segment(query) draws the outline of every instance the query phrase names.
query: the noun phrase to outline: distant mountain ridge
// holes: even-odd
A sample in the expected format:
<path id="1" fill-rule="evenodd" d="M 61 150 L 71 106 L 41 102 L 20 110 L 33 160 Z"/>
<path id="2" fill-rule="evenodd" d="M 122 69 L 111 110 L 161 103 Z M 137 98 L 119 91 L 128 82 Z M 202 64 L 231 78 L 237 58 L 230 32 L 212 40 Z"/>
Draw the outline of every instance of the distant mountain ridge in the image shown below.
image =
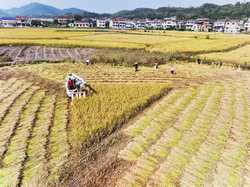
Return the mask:
<path id="1" fill-rule="evenodd" d="M 88 18 L 92 17 L 96 17 L 96 18 L 105 16 L 106 17 L 118 17 L 134 19 L 134 18 L 139 19 L 143 19 L 148 18 L 153 19 L 157 18 L 160 19 L 168 17 L 172 17 L 175 16 L 180 19 L 191 19 L 195 18 L 204 17 L 212 19 L 237 18 L 237 19 L 242 18 L 250 17 L 250 2 L 244 3 L 239 3 L 234 4 L 218 5 L 210 3 L 207 3 L 199 7 L 191 7 L 187 8 L 175 7 L 162 7 L 157 9 L 145 8 L 139 8 L 132 10 L 123 10 L 113 14 L 101 14 L 90 12 L 76 8 L 61 9 L 51 6 L 46 5 L 39 3 L 31 3 L 24 6 L 18 8 L 14 8 L 6 10 L 0 10 L 0 17 L 4 17 L 27 16 L 47 16 L 51 17 L 56 16 L 61 16 L 66 14 L 77 15 Z"/>
<path id="2" fill-rule="evenodd" d="M 52 16 L 50 17 L 57 16 L 61 16 L 67 14 L 73 14 L 82 15 L 87 14 L 85 13 L 91 14 L 91 13 L 84 10 L 78 9 L 76 8 L 60 9 L 57 8 L 52 6 L 46 5 L 39 3 L 31 3 L 24 6 L 18 8 L 14 8 L 6 10 L 0 10 L 0 15 L 1 17 L 6 16 L 12 17 L 19 16 Z"/>

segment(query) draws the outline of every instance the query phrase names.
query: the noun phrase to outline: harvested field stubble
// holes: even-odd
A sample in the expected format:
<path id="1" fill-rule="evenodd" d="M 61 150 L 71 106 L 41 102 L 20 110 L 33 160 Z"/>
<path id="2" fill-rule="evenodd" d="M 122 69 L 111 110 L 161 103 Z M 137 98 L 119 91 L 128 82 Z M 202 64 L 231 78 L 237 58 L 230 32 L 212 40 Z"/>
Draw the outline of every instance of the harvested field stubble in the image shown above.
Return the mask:
<path id="1" fill-rule="evenodd" d="M 24 81 L 15 79 L 9 79 L 2 81 L 1 79 L 0 83 L 5 91 L 4 97 L 5 99 L 0 100 L 1 111 L 0 132 L 0 160 L 1 164 L 0 169 L 0 186 L 44 186 L 48 184 L 55 184 L 59 182 L 59 178 L 61 175 L 61 171 L 67 162 L 69 153 L 69 147 L 66 127 L 68 122 L 68 105 L 67 101 L 59 97 L 56 100 L 54 96 L 48 95 L 42 89 Z"/>
<path id="2" fill-rule="evenodd" d="M 132 166 L 126 171 L 121 179 L 118 179 L 117 186 L 223 186 L 247 186 L 249 180 L 246 174 L 248 166 L 245 165 L 245 161 L 248 160 L 249 150 L 248 146 L 249 142 L 249 135 L 248 131 L 249 125 L 249 85 L 240 78 L 239 83 L 232 82 L 210 83 L 205 86 L 201 86 L 196 90 L 196 94 L 182 110 L 178 113 L 173 111 L 168 107 L 164 107 L 172 100 L 171 107 L 176 108 L 174 103 L 178 103 L 181 99 L 185 100 L 185 93 L 179 95 L 180 91 L 174 92 L 168 96 L 157 106 L 151 109 L 146 115 L 123 131 L 127 136 L 132 138 L 126 147 L 120 151 L 119 157 L 130 162 Z M 164 128 L 158 134 L 156 129 L 163 125 Z M 176 121 L 171 120 L 172 114 L 175 114 Z"/>

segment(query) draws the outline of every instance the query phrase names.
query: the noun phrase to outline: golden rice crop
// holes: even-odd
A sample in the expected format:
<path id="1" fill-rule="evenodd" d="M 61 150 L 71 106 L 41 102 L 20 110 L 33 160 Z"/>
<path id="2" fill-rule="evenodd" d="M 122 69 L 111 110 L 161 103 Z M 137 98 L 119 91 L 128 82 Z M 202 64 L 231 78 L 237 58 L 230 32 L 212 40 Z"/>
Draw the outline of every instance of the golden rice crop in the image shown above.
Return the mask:
<path id="1" fill-rule="evenodd" d="M 157 32 L 151 33 L 131 32 L 130 31 L 124 32 L 116 32 L 112 31 L 108 32 L 99 32 L 88 30 L 88 32 L 72 32 L 69 30 L 64 30 L 64 32 L 59 32 L 55 29 L 0 29 L 0 45 L 16 44 L 21 45 L 46 45 L 50 46 L 81 47 L 106 48 L 128 48 L 145 49 L 148 51 L 156 51 L 173 53 L 178 52 L 198 52 L 221 51 L 243 44 L 250 41 L 250 37 L 246 35 L 241 35 L 237 36 L 220 34 L 195 33 L 187 32 L 178 32 L 168 31 L 164 33 Z M 205 35 L 209 35 L 211 39 L 206 39 Z"/>
<path id="2" fill-rule="evenodd" d="M 72 115 L 72 125 L 71 134 L 72 142 L 77 145 L 84 143 L 90 138 L 96 137 L 104 137 L 112 132 L 136 113 L 140 111 L 148 105 L 157 98 L 166 93 L 167 90 L 169 90 L 169 85 L 165 84 L 128 84 L 124 85 L 120 84 L 114 84 L 108 85 L 102 84 L 104 85 L 95 85 L 94 88 L 96 90 L 97 94 L 82 100 L 77 100 L 73 102 Z"/>
<path id="3" fill-rule="evenodd" d="M 212 53 L 208 54 L 200 55 L 201 57 L 211 61 L 219 61 L 231 63 L 235 64 L 250 65 L 250 45 L 246 45 L 248 46 L 241 47 L 237 49 L 228 52 Z"/>

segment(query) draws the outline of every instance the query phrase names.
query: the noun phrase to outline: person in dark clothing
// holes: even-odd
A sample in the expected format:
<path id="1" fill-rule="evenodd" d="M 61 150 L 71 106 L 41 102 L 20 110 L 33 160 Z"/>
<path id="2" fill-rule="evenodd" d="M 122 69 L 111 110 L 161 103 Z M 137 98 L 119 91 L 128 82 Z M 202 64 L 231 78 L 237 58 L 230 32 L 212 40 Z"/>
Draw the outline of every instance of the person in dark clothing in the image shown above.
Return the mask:
<path id="1" fill-rule="evenodd" d="M 199 57 L 197 60 L 198 65 L 199 64 L 201 64 L 201 59 Z"/>
<path id="2" fill-rule="evenodd" d="M 89 65 L 90 64 L 90 60 L 88 58 L 86 61 L 86 65 Z"/>
<path id="3" fill-rule="evenodd" d="M 155 63 L 155 67 L 154 65 L 156 71 L 157 70 L 159 69 L 159 63 Z"/>
<path id="4" fill-rule="evenodd" d="M 135 69 L 135 72 L 138 72 L 139 71 L 139 67 L 138 63 L 136 63 L 133 65 Z"/>

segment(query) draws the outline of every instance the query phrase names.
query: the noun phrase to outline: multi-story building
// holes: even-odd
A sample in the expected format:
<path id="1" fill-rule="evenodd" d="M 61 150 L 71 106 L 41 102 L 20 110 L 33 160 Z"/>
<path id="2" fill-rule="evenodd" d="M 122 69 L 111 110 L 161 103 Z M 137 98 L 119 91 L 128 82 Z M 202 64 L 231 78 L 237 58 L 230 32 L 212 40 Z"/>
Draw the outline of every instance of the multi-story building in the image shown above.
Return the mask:
<path id="1" fill-rule="evenodd" d="M 163 27 L 163 21 L 158 19 L 154 19 L 156 20 L 147 20 L 146 25 L 147 28 L 152 29 L 162 29 Z"/>
<path id="2" fill-rule="evenodd" d="M 162 28 L 165 29 L 176 29 L 177 25 L 177 22 L 175 18 L 165 18 L 163 22 L 162 23 Z"/>
<path id="3" fill-rule="evenodd" d="M 37 27 L 45 27 L 54 26 L 54 19 L 52 18 L 30 18 L 27 20 L 27 24 L 34 27 L 34 26 Z"/>
<path id="4" fill-rule="evenodd" d="M 107 19 L 97 19 L 96 22 L 96 27 L 99 28 L 109 28 L 109 20 Z"/>
<path id="5" fill-rule="evenodd" d="M 225 20 L 218 20 L 214 22 L 213 27 L 213 31 L 216 32 L 224 32 L 225 30 Z"/>
<path id="6" fill-rule="evenodd" d="M 133 21 L 124 19 L 112 19 L 114 20 L 110 20 L 110 25 L 109 23 L 110 28 L 117 29 L 131 29 L 135 28 L 135 23 Z"/>
<path id="7" fill-rule="evenodd" d="M 29 17 L 25 16 L 17 16 L 16 19 L 17 23 L 17 27 L 25 27 L 30 26 L 29 21 Z"/>
<path id="8" fill-rule="evenodd" d="M 17 26 L 17 22 L 16 18 L 6 17 L 2 17 L 4 18 L 0 18 L 0 26 L 2 27 L 9 28 L 16 27 Z"/>
<path id="9" fill-rule="evenodd" d="M 239 20 L 227 20 L 225 23 L 225 28 L 224 32 L 227 33 L 240 33 L 242 29 L 243 25 L 243 23 Z"/>
<path id="10" fill-rule="evenodd" d="M 201 32 L 208 32 L 212 31 L 212 25 L 209 20 L 208 18 L 202 18 L 195 20 L 195 23 L 194 23 L 192 28 L 191 29 L 192 31 Z"/>
<path id="11" fill-rule="evenodd" d="M 70 23 L 74 23 L 75 19 L 71 16 L 58 16 L 60 17 L 56 17 L 55 20 L 59 26 L 63 27 L 67 27 Z"/>
<path id="12" fill-rule="evenodd" d="M 244 24 L 244 31 L 246 32 L 250 32 L 250 17 Z"/>
<path id="13" fill-rule="evenodd" d="M 146 21 L 147 20 L 135 20 L 134 22 L 136 30 L 137 29 L 145 29 L 147 24 Z"/>
<path id="14" fill-rule="evenodd" d="M 74 23 L 74 27 L 77 28 L 90 28 L 90 22 L 87 20 L 83 20 L 79 21 L 75 21 Z"/>
<path id="15" fill-rule="evenodd" d="M 185 24 L 185 30 L 189 31 L 193 31 L 192 30 L 195 24 L 195 20 L 187 20 Z"/>

